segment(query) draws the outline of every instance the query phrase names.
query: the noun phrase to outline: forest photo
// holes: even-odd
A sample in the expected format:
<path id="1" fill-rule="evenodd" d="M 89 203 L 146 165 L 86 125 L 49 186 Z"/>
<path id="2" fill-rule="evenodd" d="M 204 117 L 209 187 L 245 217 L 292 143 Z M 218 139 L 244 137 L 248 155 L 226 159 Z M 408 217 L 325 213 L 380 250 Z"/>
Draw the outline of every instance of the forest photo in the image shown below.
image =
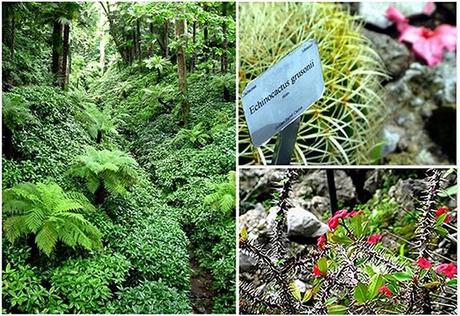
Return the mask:
<path id="1" fill-rule="evenodd" d="M 235 4 L 229 2 L 2 2 L 2 105 L 2 184 L 3 208 L 2 313 L 235 313 L 235 41 Z"/>

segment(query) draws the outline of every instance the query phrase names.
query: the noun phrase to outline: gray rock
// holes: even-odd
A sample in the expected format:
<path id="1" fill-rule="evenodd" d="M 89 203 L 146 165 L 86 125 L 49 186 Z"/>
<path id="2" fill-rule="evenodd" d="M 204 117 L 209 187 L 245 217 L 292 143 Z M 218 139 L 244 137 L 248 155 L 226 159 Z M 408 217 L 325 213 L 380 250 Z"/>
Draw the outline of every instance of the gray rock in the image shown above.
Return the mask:
<path id="1" fill-rule="evenodd" d="M 239 221 L 240 227 L 246 224 L 249 234 L 249 238 L 257 238 L 261 234 L 265 233 L 267 228 L 266 225 L 266 213 L 264 207 L 259 202 L 255 207 L 255 208 L 239 216 Z"/>
<path id="2" fill-rule="evenodd" d="M 434 81 L 439 84 L 443 88 L 436 94 L 437 98 L 443 106 L 455 105 L 456 101 L 456 53 L 452 52 L 445 53 L 443 61 L 435 67 L 435 77 Z"/>
<path id="3" fill-rule="evenodd" d="M 298 207 L 287 210 L 287 233 L 288 237 L 302 237 L 306 238 L 313 237 L 313 238 L 318 237 L 328 232 L 328 226 L 320 221 L 317 217 L 310 212 Z"/>
<path id="4" fill-rule="evenodd" d="M 405 45 L 385 34 L 375 32 L 364 29 L 363 33 L 366 37 L 370 39 L 376 51 L 379 55 L 384 63 L 389 73 L 393 77 L 400 77 L 409 66 L 410 65 L 411 57 L 410 53 L 408 49 Z"/>
<path id="5" fill-rule="evenodd" d="M 359 9 L 359 15 L 361 15 L 366 23 L 372 24 L 383 29 L 389 27 L 394 23 L 387 19 L 385 14 L 387 9 L 390 5 L 394 7 L 400 11 L 406 16 L 410 16 L 423 14 L 423 10 L 427 2 L 404 2 L 360 2 Z"/>
<path id="6" fill-rule="evenodd" d="M 381 155 L 384 157 L 391 153 L 395 151 L 404 131 L 400 128 L 395 127 L 390 125 L 383 128 L 383 136 L 385 144 L 384 144 Z"/>
<path id="7" fill-rule="evenodd" d="M 257 261 L 253 258 L 245 254 L 241 253 L 239 255 L 239 271 L 244 273 L 245 272 L 250 272 L 254 270 L 257 266 Z"/>
<path id="8" fill-rule="evenodd" d="M 388 195 L 393 198 L 402 209 L 411 210 L 415 208 L 416 199 L 413 197 L 420 196 L 423 191 L 425 187 L 425 182 L 421 179 L 400 179 L 396 184 L 390 188 Z"/>
<path id="9" fill-rule="evenodd" d="M 320 215 L 330 210 L 330 202 L 329 198 L 320 196 L 314 196 L 311 200 L 307 202 L 306 206 L 306 210 L 307 210 L 313 213 L 313 214 Z"/>

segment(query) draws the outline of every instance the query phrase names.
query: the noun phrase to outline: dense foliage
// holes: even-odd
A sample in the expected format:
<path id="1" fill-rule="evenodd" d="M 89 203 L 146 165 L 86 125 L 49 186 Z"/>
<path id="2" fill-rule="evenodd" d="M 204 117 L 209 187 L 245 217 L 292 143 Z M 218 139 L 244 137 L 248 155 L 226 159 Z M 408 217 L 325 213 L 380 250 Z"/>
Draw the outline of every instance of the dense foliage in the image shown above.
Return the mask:
<path id="1" fill-rule="evenodd" d="M 196 309 L 192 298 L 204 293 L 194 293 L 191 278 L 208 275 L 213 301 L 207 312 L 230 313 L 235 312 L 235 174 L 235 149 L 234 85 L 235 5 L 230 3 L 3 3 L 3 157 L 3 275 L 3 313 L 189 313 Z M 200 266 L 192 272 L 189 261 L 192 255 Z M 183 64 L 177 57 L 183 53 Z M 179 14 L 182 21 L 173 20 Z"/>

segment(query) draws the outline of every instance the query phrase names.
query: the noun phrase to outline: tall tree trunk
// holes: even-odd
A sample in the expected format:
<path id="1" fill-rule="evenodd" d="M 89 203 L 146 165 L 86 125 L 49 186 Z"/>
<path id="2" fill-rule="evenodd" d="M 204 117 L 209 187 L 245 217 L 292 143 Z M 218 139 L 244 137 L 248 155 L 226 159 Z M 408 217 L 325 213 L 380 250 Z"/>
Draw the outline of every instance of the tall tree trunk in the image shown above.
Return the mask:
<path id="1" fill-rule="evenodd" d="M 14 159 L 15 157 L 15 151 L 13 145 L 13 134 L 11 129 L 3 122 L 2 123 L 2 150 L 3 154 L 6 159 Z"/>
<path id="2" fill-rule="evenodd" d="M 178 75 L 179 89 L 181 96 L 181 123 L 186 124 L 189 112 L 189 105 L 186 99 L 187 84 L 186 73 L 186 66 L 185 49 L 186 45 L 185 38 L 185 29 L 186 21 L 183 19 L 175 21 L 175 27 L 176 39 L 181 43 L 177 50 L 177 65 Z"/>
<path id="3" fill-rule="evenodd" d="M 140 21 L 138 18 L 136 21 L 136 39 L 137 53 L 137 57 L 139 61 L 142 60 L 141 43 L 141 38 L 140 25 Z"/>
<path id="4" fill-rule="evenodd" d="M 105 50 L 106 42 L 105 40 L 103 27 L 106 21 L 106 20 L 105 16 L 101 10 L 99 10 L 100 12 L 98 25 L 99 33 L 99 65 L 102 73 L 104 72 L 105 64 Z"/>
<path id="5" fill-rule="evenodd" d="M 150 41 L 149 45 L 148 46 L 148 57 L 152 57 L 153 56 L 154 48 L 153 41 Z M 152 37 L 153 37 L 154 33 L 154 25 L 153 23 L 149 23 L 149 30 Z"/>
<path id="6" fill-rule="evenodd" d="M 69 23 L 64 25 L 63 47 L 63 52 L 61 69 L 60 78 L 60 88 L 65 89 L 68 83 L 69 70 L 68 67 L 68 61 L 70 49 L 70 38 L 69 40 L 70 32 L 70 27 Z"/>
<path id="7" fill-rule="evenodd" d="M 168 42 L 169 36 L 168 38 L 169 32 L 169 21 L 165 21 L 164 23 L 163 30 L 164 31 L 163 34 L 164 52 L 164 57 L 165 59 L 169 59 L 169 53 Z"/>
<path id="8" fill-rule="evenodd" d="M 100 183 L 100 185 L 98 189 L 96 190 L 95 195 L 95 204 L 97 205 L 101 205 L 103 204 L 105 200 L 107 195 L 107 191 L 103 183 Z"/>
<path id="9" fill-rule="evenodd" d="M 100 2 L 100 4 L 105 13 L 107 18 L 109 22 L 109 33 L 113 39 L 115 43 L 115 45 L 122 59 L 125 64 L 129 64 L 130 63 L 129 59 L 129 55 L 130 51 L 129 48 L 126 48 L 117 35 L 113 18 L 111 14 L 109 1 L 107 2 L 105 6 L 103 2 Z"/>
<path id="10" fill-rule="evenodd" d="M 58 77 L 61 71 L 60 68 L 62 64 L 63 46 L 63 39 L 62 34 L 63 30 L 63 26 L 59 21 L 55 21 L 53 25 L 52 42 L 52 73 L 57 77 L 55 82 L 57 86 L 59 82 Z"/>
<path id="11" fill-rule="evenodd" d="M 193 45 L 194 49 L 193 50 L 193 54 L 191 60 L 190 71 L 193 71 L 195 67 L 196 63 L 196 54 L 195 50 L 196 38 L 196 34 L 197 22 L 195 21 L 193 21 L 192 36 Z"/>
<path id="12" fill-rule="evenodd" d="M 15 44 L 16 30 L 16 22 L 15 9 L 16 3 L 9 2 L 2 2 L 2 18 L 3 22 L 2 35 L 2 41 L 5 46 L 11 49 L 12 55 L 14 55 Z"/>
<path id="13" fill-rule="evenodd" d="M 222 15 L 224 19 L 222 23 L 223 42 L 222 45 L 221 66 L 221 71 L 222 73 L 226 73 L 228 69 L 228 63 L 227 50 L 228 46 L 227 31 L 227 27 L 226 23 L 225 18 L 227 14 L 227 7 L 228 3 L 226 2 L 222 2 Z"/>

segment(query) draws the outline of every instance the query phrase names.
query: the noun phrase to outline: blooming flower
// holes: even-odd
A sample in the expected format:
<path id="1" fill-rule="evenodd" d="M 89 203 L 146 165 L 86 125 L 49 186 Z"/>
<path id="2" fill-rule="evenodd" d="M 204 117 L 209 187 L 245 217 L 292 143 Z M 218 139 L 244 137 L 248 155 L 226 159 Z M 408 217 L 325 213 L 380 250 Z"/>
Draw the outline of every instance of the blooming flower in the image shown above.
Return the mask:
<path id="1" fill-rule="evenodd" d="M 363 214 L 365 212 L 361 210 L 360 211 L 356 211 L 354 210 L 347 214 L 347 217 L 352 217 Z"/>
<path id="2" fill-rule="evenodd" d="M 456 51 L 456 27 L 445 24 L 439 25 L 436 29 L 432 30 L 424 27 L 417 27 L 410 25 L 408 19 L 399 11 L 391 6 L 387 9 L 386 14 L 387 18 L 395 23 L 400 35 L 399 40 L 402 42 L 406 42 L 412 44 L 412 49 L 416 56 L 425 60 L 429 66 L 433 66 L 442 61 L 444 50 L 452 51 Z M 427 11 L 431 10 L 427 7 Z"/>
<path id="3" fill-rule="evenodd" d="M 339 225 L 339 218 L 335 216 L 334 216 L 330 218 L 327 223 L 330 229 L 333 230 Z"/>
<path id="4" fill-rule="evenodd" d="M 317 245 L 320 250 L 323 250 L 325 246 L 326 242 L 326 235 L 324 234 L 319 237 L 317 241 Z"/>
<path id="5" fill-rule="evenodd" d="M 382 237 L 382 235 L 380 234 L 372 234 L 374 235 L 370 235 L 367 240 L 367 243 L 374 245 L 380 241 Z"/>
<path id="6" fill-rule="evenodd" d="M 322 274 L 317 265 L 315 264 L 313 267 L 313 274 L 317 277 L 321 277 L 322 275 Z"/>
<path id="7" fill-rule="evenodd" d="M 451 263 L 448 264 L 444 263 L 439 265 L 435 268 L 435 272 L 439 274 L 444 274 L 446 277 L 451 278 L 455 277 L 457 274 L 457 267 L 455 264 Z"/>
<path id="8" fill-rule="evenodd" d="M 435 217 L 437 218 L 443 214 L 446 213 L 448 213 L 449 209 L 450 208 L 444 207 L 439 207 L 435 212 Z M 450 221 L 450 215 L 447 215 L 444 220 L 444 223 L 449 223 Z"/>
<path id="9" fill-rule="evenodd" d="M 337 211 L 334 215 L 334 217 L 342 218 L 347 217 L 347 215 L 348 211 L 345 209 L 344 209 Z"/>
<path id="10" fill-rule="evenodd" d="M 423 257 L 420 257 L 416 262 L 416 263 L 420 268 L 424 269 L 428 269 L 432 267 L 432 263 L 427 259 Z"/>
<path id="11" fill-rule="evenodd" d="M 393 294 L 391 290 L 385 285 L 379 288 L 379 293 L 383 294 L 384 295 L 389 298 L 393 296 Z"/>

